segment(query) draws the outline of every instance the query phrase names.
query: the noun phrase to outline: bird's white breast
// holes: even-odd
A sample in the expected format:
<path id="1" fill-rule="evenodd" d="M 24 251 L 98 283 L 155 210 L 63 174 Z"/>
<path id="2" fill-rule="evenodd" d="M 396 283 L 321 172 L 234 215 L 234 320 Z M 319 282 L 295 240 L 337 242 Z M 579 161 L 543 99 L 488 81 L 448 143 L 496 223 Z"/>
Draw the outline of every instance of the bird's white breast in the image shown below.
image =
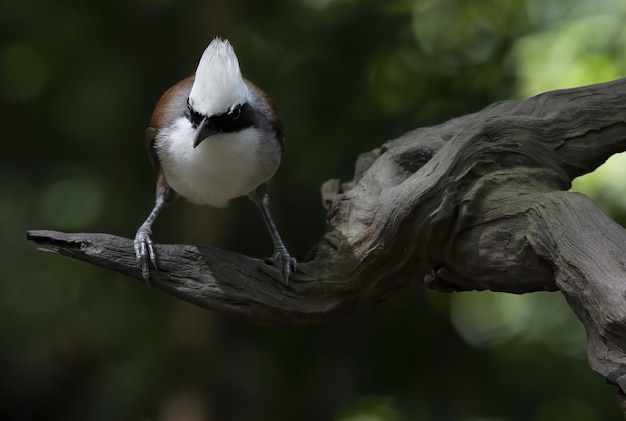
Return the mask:
<path id="1" fill-rule="evenodd" d="M 225 133 L 212 136 L 206 139 L 194 149 L 193 142 L 195 130 L 186 118 L 180 118 L 169 128 L 162 129 L 155 140 L 155 144 L 161 166 L 168 184 L 178 193 L 192 202 L 220 207 L 226 206 L 228 201 L 236 197 L 246 195 L 257 187 L 271 178 L 280 163 L 280 150 L 268 141 L 258 129 L 251 127 L 235 133 Z"/>

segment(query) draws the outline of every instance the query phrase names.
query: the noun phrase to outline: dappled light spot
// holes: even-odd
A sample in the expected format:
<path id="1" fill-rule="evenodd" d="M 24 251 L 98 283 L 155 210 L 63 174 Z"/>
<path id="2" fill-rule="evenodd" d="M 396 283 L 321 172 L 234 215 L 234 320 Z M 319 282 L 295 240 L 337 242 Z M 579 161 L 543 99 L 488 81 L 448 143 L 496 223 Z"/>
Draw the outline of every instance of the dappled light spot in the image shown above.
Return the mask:
<path id="1" fill-rule="evenodd" d="M 451 296 L 450 313 L 452 322 L 460 336 L 468 343 L 474 346 L 481 347 L 504 342 L 518 334 L 524 324 L 523 320 L 526 316 L 528 306 L 516 296 L 502 294 L 484 293 L 466 293 Z"/>
<path id="2" fill-rule="evenodd" d="M 11 102 L 24 102 L 32 99 L 42 92 L 48 79 L 48 70 L 45 62 L 37 51 L 28 44 L 20 43 L 16 43 L 5 47 L 0 50 L 0 97 L 5 100 Z"/>
<path id="3" fill-rule="evenodd" d="M 614 51 L 626 49 L 626 38 L 623 34 L 623 15 L 606 13 L 578 19 L 565 23 L 557 29 L 532 34 L 517 41 L 511 54 L 519 75 L 518 90 L 520 97 L 527 97 L 551 90 L 568 88 L 613 80 L 622 76 L 626 66 L 615 60 Z"/>
<path id="4" fill-rule="evenodd" d="M 585 357 L 585 334 L 582 326 L 573 314 L 561 294 L 547 293 L 539 293 L 519 295 L 485 292 L 472 292 L 453 295 L 450 302 L 450 314 L 451 320 L 458 333 L 468 344 L 478 347 L 496 347 L 514 339 L 541 344 L 558 354 L 575 357 Z"/>
<path id="5" fill-rule="evenodd" d="M 203 421 L 209 419 L 208 410 L 204 399 L 200 393 L 194 390 L 178 390 L 165 398 L 160 406 L 158 420 L 165 421 L 176 421 L 180 420 L 195 421 Z"/>
<path id="6" fill-rule="evenodd" d="M 352 403 L 336 419 L 336 421 L 395 421 L 403 418 L 396 407 L 396 402 L 392 397 L 386 396 L 376 396 L 372 395 L 363 397 Z"/>
<path id="7" fill-rule="evenodd" d="M 583 193 L 597 201 L 604 211 L 622 225 L 626 224 L 626 219 L 622 216 L 626 214 L 626 170 L 626 153 L 620 153 L 612 156 L 603 164 L 594 171 L 588 174 L 579 177 L 573 180 L 571 191 Z"/>
<path id="8" fill-rule="evenodd" d="M 488 12 L 489 8 L 472 2 L 461 3 L 456 1 L 448 0 L 446 1 L 418 1 L 414 2 L 412 21 L 413 34 L 423 51 L 430 56 L 435 56 L 438 62 L 429 64 L 451 68 L 466 65 L 470 63 L 475 65 L 486 62 L 493 57 L 502 38 L 508 29 L 499 23 L 500 19 L 494 19 L 494 15 Z M 507 14 L 506 7 L 502 3 L 498 3 L 498 11 L 501 19 Z M 454 30 L 442 30 L 442 28 L 448 28 Z"/>

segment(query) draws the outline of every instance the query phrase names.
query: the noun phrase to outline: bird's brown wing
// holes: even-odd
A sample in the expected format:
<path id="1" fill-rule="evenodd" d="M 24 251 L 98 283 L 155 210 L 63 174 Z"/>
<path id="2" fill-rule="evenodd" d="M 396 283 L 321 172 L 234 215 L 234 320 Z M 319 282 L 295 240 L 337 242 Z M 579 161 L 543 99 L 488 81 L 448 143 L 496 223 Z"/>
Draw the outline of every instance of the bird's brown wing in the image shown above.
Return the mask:
<path id="1" fill-rule="evenodd" d="M 172 202 L 176 198 L 176 193 L 169 185 L 161 169 L 159 158 L 156 150 L 155 143 L 156 137 L 160 129 L 167 127 L 183 115 L 194 79 L 193 75 L 174 85 L 166 91 L 158 101 L 150 121 L 150 125 L 146 130 L 145 140 L 149 155 L 150 160 L 154 168 L 158 171 L 158 175 L 156 184 L 157 196 L 162 195 L 166 203 Z"/>
<path id="2" fill-rule="evenodd" d="M 269 123 L 272 127 L 276 134 L 277 141 L 279 142 L 282 151 L 284 151 L 286 144 L 286 142 L 283 125 L 278 113 L 277 107 L 269 95 L 256 85 L 248 80 L 245 81 L 255 94 L 261 97 L 267 105 L 266 110 L 266 114 L 268 117 Z"/>
<path id="3" fill-rule="evenodd" d="M 160 170 L 160 165 L 156 150 L 154 146 L 155 138 L 158 131 L 155 127 L 148 127 L 145 132 L 145 137 L 146 147 L 148 148 L 149 158 L 152 165 L 156 170 Z"/>
<path id="4" fill-rule="evenodd" d="M 161 97 L 156 105 L 150 120 L 150 126 L 146 130 L 145 142 L 149 152 L 150 160 L 155 169 L 160 170 L 160 165 L 157 153 L 155 147 L 155 142 L 156 136 L 159 130 L 170 125 L 179 118 L 187 107 L 187 102 L 194 80 L 194 74 L 182 80 L 167 90 Z"/>

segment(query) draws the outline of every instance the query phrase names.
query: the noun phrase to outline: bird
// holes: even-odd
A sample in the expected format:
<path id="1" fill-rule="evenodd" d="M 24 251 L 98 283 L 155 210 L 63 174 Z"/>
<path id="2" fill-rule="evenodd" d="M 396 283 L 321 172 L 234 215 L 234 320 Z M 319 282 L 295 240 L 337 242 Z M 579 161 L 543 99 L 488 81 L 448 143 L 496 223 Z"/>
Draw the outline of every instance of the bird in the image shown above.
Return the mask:
<path id="1" fill-rule="evenodd" d="M 149 285 L 151 269 L 158 270 L 158 258 L 152 238 L 152 225 L 162 209 L 178 196 L 182 196 L 192 203 L 222 208 L 232 199 L 246 195 L 258 206 L 273 242 L 274 252 L 270 260 L 281 272 L 284 282 L 288 282 L 291 273 L 296 270 L 296 260 L 292 258 L 284 244 L 270 214 L 267 184 L 278 168 L 285 145 L 284 129 L 274 102 L 263 90 L 242 76 L 238 59 L 229 41 L 218 37 L 213 39 L 203 52 L 194 74 L 171 86 L 157 102 L 146 131 L 146 142 L 151 162 L 157 172 L 155 203 L 149 215 L 137 230 L 134 240 L 134 251 L 143 278 Z"/>

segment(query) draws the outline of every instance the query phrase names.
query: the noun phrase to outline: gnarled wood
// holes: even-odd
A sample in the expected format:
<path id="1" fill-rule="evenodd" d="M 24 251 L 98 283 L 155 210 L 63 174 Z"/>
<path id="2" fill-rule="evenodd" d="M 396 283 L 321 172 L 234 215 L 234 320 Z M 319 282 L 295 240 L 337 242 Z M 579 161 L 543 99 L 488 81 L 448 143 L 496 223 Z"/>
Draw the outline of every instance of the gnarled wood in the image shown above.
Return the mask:
<path id="1" fill-rule="evenodd" d="M 438 126 L 414 130 L 359 158 L 354 180 L 345 184 L 333 179 L 323 186 L 323 201 L 328 211 L 328 232 L 299 265 L 289 284 L 284 285 L 277 270 L 261 261 L 222 250 L 182 245 L 158 245 L 162 270 L 153 274 L 152 286 L 206 308 L 259 323 L 300 325 L 327 322 L 338 318 L 362 304 L 378 302 L 413 280 L 423 280 L 431 287 L 444 291 L 489 290 L 518 293 L 545 290 L 560 290 L 587 329 L 590 366 L 626 392 L 626 353 L 626 232 L 607 217 L 585 196 L 567 192 L 573 177 L 592 171 L 612 154 L 626 150 L 626 78 L 613 82 L 543 94 L 523 101 L 503 101 L 476 113 L 455 119 Z M 28 235 L 38 246 L 142 279 L 135 259 L 131 240 L 103 234 L 66 234 L 47 231 L 31 231 Z"/>

